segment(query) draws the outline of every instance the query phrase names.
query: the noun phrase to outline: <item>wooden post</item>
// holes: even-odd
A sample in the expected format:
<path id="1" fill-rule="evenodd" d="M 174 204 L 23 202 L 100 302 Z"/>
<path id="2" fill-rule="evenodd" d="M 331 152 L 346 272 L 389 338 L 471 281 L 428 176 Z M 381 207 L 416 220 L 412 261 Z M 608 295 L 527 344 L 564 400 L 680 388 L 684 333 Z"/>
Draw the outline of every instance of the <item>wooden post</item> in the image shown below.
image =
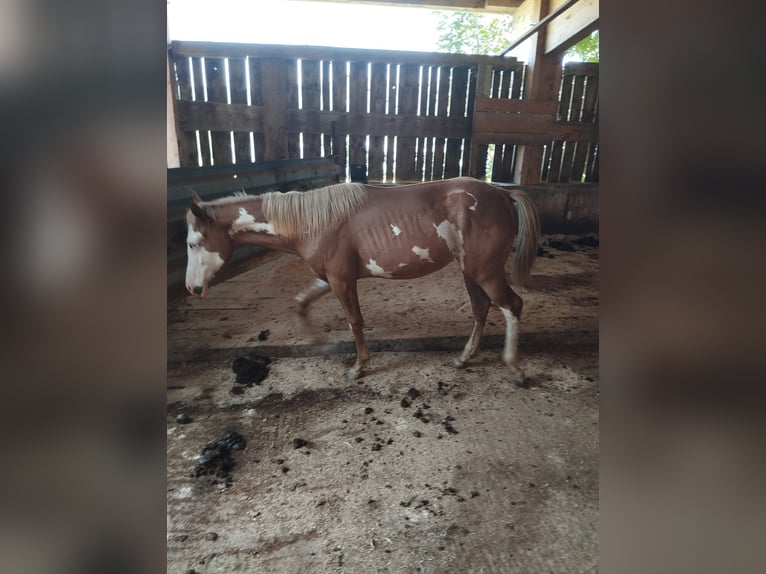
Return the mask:
<path id="1" fill-rule="evenodd" d="M 524 99 L 549 100 L 557 100 L 557 92 L 560 81 L 561 68 L 559 51 L 545 54 L 546 27 L 536 34 L 534 45 L 529 58 L 525 82 Z M 522 184 L 529 184 L 540 183 L 540 175 L 543 156 L 543 145 L 526 145 L 520 146 L 514 179 Z M 540 0 L 538 15 L 539 20 L 543 19 L 548 12 L 549 0 Z"/>

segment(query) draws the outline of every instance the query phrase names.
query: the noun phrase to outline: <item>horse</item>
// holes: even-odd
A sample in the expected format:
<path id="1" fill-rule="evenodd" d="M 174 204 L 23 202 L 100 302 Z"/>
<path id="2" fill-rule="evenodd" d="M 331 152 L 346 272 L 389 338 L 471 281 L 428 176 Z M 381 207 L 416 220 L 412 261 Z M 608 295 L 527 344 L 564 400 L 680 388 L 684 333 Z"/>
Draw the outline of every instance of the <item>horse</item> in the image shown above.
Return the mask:
<path id="1" fill-rule="evenodd" d="M 504 189 L 473 178 L 463 177 L 390 187 L 353 183 L 341 183 L 303 192 L 270 192 L 259 195 L 238 195 L 205 202 L 194 192 L 188 213 L 186 289 L 194 296 L 207 296 L 211 282 L 239 245 L 252 244 L 299 255 L 317 279 L 295 297 L 303 327 L 312 328 L 307 314 L 312 303 L 331 291 L 341 304 L 356 344 L 356 361 L 346 375 L 350 381 L 361 377 L 370 356 L 363 332 L 363 322 L 357 291 L 357 280 L 365 278 L 414 279 L 433 273 L 455 260 L 462 272 L 474 316 L 473 328 L 462 353 L 454 361 L 455 367 L 462 368 L 476 352 L 491 303 L 498 307 L 507 321 L 502 359 L 514 384 L 522 385 L 525 378 L 517 359 L 518 328 L 523 302 L 506 279 L 505 265 L 512 251 L 515 236 L 518 240 L 510 268 L 514 284 L 523 285 L 536 258 L 541 231 L 538 212 L 526 193 L 518 189 Z"/>

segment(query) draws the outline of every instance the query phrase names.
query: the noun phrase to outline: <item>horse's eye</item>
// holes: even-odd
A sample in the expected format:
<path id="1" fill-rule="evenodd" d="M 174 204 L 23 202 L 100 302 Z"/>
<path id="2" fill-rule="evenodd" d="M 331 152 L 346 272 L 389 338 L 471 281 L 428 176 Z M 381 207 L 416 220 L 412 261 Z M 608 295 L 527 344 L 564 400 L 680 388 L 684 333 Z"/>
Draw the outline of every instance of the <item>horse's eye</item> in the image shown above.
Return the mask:
<path id="1" fill-rule="evenodd" d="M 188 246 L 191 249 L 193 249 L 197 246 L 193 243 L 189 243 Z"/>

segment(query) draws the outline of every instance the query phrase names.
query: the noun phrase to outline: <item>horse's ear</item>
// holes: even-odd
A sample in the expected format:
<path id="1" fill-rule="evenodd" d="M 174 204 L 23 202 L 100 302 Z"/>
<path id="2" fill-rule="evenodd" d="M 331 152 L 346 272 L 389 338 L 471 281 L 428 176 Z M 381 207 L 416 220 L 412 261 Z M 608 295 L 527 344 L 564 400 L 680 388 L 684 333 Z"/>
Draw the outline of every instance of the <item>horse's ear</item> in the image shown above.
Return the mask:
<path id="1" fill-rule="evenodd" d="M 197 218 L 202 220 L 206 219 L 208 215 L 199 204 L 197 201 L 191 202 L 190 208 L 192 212 Z"/>
<path id="2" fill-rule="evenodd" d="M 193 191 L 192 194 L 192 202 L 195 203 L 202 203 L 202 199 L 196 191 Z"/>

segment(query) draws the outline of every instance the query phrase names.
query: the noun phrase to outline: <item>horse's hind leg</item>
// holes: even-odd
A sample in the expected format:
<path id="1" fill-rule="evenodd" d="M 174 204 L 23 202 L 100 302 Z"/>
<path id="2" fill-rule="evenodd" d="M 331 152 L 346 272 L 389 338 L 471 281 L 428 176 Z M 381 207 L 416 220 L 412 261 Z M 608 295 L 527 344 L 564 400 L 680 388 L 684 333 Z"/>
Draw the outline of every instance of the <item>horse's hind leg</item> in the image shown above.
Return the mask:
<path id="1" fill-rule="evenodd" d="M 364 367 L 369 359 L 369 353 L 363 332 L 363 321 L 358 299 L 356 280 L 347 280 L 328 277 L 333 294 L 337 297 L 344 309 L 348 323 L 355 340 L 357 354 L 355 363 L 351 369 L 347 372 L 347 379 L 352 380 L 360 378 Z"/>
<path id="2" fill-rule="evenodd" d="M 489 297 L 478 284 L 476 284 L 470 277 L 464 275 L 465 284 L 469 294 L 474 318 L 473 329 L 464 349 L 460 356 L 454 360 L 453 365 L 458 368 L 463 368 L 468 360 L 476 353 L 486 320 L 491 301 Z"/>
<path id="3" fill-rule="evenodd" d="M 503 275 L 494 279 L 482 281 L 480 285 L 502 312 L 506 321 L 506 327 L 505 340 L 502 358 L 505 365 L 509 368 L 512 382 L 518 385 L 522 385 L 525 378 L 523 371 L 518 366 L 518 357 L 517 353 L 518 341 L 518 327 L 523 305 L 521 297 L 511 289 Z"/>
<path id="4" fill-rule="evenodd" d="M 329 283 L 321 279 L 316 279 L 312 284 L 296 296 L 295 299 L 298 303 L 298 314 L 303 326 L 310 334 L 312 342 L 316 343 L 320 342 L 319 332 L 314 324 L 309 321 L 308 316 L 308 311 L 312 303 L 330 291 Z"/>

